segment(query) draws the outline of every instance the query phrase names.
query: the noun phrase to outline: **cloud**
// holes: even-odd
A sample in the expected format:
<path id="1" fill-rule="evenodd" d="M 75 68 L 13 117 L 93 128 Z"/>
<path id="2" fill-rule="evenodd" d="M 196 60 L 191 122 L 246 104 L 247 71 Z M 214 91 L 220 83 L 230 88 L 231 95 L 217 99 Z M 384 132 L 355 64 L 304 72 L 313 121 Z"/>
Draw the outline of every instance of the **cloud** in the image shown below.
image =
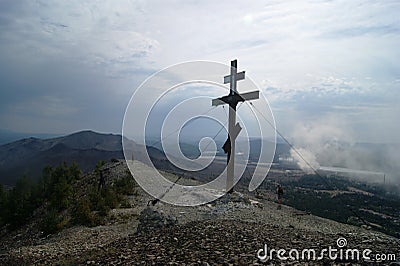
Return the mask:
<path id="1" fill-rule="evenodd" d="M 71 115 L 75 115 L 79 112 L 79 108 L 77 108 L 72 105 L 67 103 L 65 99 L 58 98 L 50 96 L 43 96 L 36 99 L 31 99 L 31 101 L 12 106 L 11 112 L 22 114 L 25 114 L 29 112 L 36 112 L 35 116 L 36 115 L 42 115 L 46 117 L 60 118 Z"/>
<path id="2" fill-rule="evenodd" d="M 73 62 L 92 69 L 108 70 L 106 74 L 111 76 L 120 75 L 128 70 L 146 68 L 146 60 L 141 60 L 151 54 L 159 45 L 157 41 L 140 32 L 136 29 L 125 26 L 121 23 L 134 24 L 136 16 L 140 13 L 137 6 L 130 2 L 125 1 L 118 4 L 86 2 L 82 1 L 64 1 L 51 4 L 39 1 L 21 4 L 15 12 L 24 14 L 26 16 L 11 16 L 3 13 L 3 19 L 8 21 L 6 33 L 0 36 L 0 40 L 3 44 L 3 53 L 13 61 L 25 62 L 35 64 L 46 62 L 50 58 L 56 58 L 61 61 Z M 137 68 L 139 62 L 141 66 Z"/>
<path id="3" fill-rule="evenodd" d="M 279 128 L 287 135 L 291 135 L 293 126 L 298 121 L 318 121 L 326 116 L 345 120 L 356 139 L 364 141 L 379 141 L 398 142 L 399 109 L 396 104 L 400 96 L 398 90 L 400 52 L 398 48 L 400 39 L 398 15 L 399 1 L 261 1 L 232 3 L 209 1 L 162 2 L 156 1 L 73 1 L 50 2 L 42 1 L 16 1 L 0 4 L 0 57 L 0 75 L 2 95 L 0 99 L 1 125 L 10 129 L 32 131 L 29 125 L 23 126 L 23 119 L 10 119 L 17 116 L 27 119 L 41 121 L 40 131 L 70 132 L 85 126 L 96 130 L 119 132 L 125 108 L 134 89 L 149 75 L 169 65 L 190 60 L 211 60 L 226 63 L 238 57 L 240 70 L 246 70 L 246 76 L 261 85 L 273 108 Z M 47 114 L 54 103 L 71 112 L 65 112 L 65 126 L 59 126 Z M 74 112 L 78 112 L 80 118 L 77 122 Z M 239 90 L 246 90 L 239 83 Z"/>

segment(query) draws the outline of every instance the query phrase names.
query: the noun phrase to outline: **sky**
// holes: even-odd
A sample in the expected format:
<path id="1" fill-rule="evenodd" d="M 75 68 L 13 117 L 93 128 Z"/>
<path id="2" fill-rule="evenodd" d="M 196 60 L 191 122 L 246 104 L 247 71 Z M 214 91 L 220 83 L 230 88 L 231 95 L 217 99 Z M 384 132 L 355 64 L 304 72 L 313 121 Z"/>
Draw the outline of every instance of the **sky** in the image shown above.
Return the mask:
<path id="1" fill-rule="evenodd" d="M 331 138 L 347 139 L 356 142 L 399 143 L 400 107 L 400 36 L 399 1 L 182 1 L 85 1 L 81 0 L 55 1 L 10 1 L 0 1 L 0 130 L 19 132 L 66 134 L 85 129 L 103 132 L 120 133 L 126 107 L 135 89 L 152 74 L 171 65 L 193 60 L 208 60 L 228 64 L 233 59 L 238 59 L 239 71 L 243 70 L 256 83 L 270 103 L 278 130 L 290 139 L 307 135 L 320 139 L 327 135 Z"/>

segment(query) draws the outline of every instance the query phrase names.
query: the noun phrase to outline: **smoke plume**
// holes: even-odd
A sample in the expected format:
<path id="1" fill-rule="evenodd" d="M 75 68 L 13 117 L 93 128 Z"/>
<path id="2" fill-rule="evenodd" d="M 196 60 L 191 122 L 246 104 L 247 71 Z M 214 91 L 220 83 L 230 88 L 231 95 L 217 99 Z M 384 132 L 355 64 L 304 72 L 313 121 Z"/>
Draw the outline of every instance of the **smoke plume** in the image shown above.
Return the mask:
<path id="1" fill-rule="evenodd" d="M 392 144 L 361 143 L 356 140 L 353 133 L 345 122 L 337 120 L 333 118 L 325 118 L 308 123 L 300 123 L 296 125 L 292 137 L 292 142 L 297 150 L 301 155 L 301 157 L 292 149 L 290 152 L 300 168 L 307 172 L 311 172 L 310 165 L 315 169 L 321 166 L 334 167 L 340 167 L 358 170 L 384 173 L 386 176 L 386 183 L 400 184 L 400 165 L 398 161 L 400 157 L 400 145 Z M 383 182 L 383 175 L 368 175 L 359 177 L 365 181 L 369 181 L 378 183 Z M 302 156 L 307 162 L 303 162 Z"/>

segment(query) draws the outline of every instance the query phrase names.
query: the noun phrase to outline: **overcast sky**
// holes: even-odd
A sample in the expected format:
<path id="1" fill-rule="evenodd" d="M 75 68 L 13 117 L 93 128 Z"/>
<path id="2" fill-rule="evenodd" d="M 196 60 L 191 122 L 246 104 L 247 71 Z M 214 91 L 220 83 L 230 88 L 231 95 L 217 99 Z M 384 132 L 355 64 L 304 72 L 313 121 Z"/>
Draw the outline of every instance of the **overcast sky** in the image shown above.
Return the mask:
<path id="1" fill-rule="evenodd" d="M 400 1 L 177 1 L 0 1 L 0 129 L 20 132 L 43 133 L 69 133 L 84 129 L 116 133 L 121 132 L 124 111 L 135 88 L 154 72 L 173 64 L 191 60 L 210 60 L 229 64 L 230 60 L 238 58 L 240 70 L 244 70 L 260 87 L 269 101 L 279 129 L 288 137 L 294 137 L 300 127 L 302 134 L 326 134 L 331 132 L 340 137 L 373 142 L 400 142 L 398 131 L 400 123 Z"/>

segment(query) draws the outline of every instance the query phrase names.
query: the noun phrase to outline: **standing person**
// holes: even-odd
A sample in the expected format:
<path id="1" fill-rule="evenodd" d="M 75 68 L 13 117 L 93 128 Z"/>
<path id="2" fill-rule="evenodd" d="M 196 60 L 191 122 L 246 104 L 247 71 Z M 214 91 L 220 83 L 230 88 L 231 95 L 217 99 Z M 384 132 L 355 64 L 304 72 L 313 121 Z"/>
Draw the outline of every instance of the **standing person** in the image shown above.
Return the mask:
<path id="1" fill-rule="evenodd" d="M 284 192 L 282 186 L 279 184 L 278 183 L 277 190 L 277 194 L 278 204 L 279 204 L 277 208 L 277 209 L 281 209 L 281 206 L 283 198 L 283 194 Z"/>

